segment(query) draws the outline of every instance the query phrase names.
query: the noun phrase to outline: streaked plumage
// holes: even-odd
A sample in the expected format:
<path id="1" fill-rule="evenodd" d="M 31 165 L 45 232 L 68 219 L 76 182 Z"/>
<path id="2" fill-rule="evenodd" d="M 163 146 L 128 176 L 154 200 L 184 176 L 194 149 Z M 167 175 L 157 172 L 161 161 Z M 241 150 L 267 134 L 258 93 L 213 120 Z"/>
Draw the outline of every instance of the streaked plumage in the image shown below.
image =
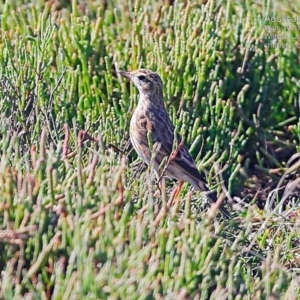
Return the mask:
<path id="1" fill-rule="evenodd" d="M 154 170 L 159 178 L 158 169 L 163 159 L 170 156 L 174 150 L 173 146 L 174 138 L 174 132 L 175 128 L 166 110 L 163 99 L 163 84 L 160 76 L 156 73 L 146 69 L 141 69 L 131 72 L 119 71 L 120 74 L 130 79 L 138 89 L 140 94 L 138 104 L 133 114 L 130 124 L 130 137 L 134 148 L 142 159 L 149 165 L 151 157 L 151 151 L 148 144 L 148 133 L 150 130 L 153 142 L 153 149 L 156 154 L 154 160 Z M 183 145 L 174 159 L 169 161 L 165 174 L 167 176 L 182 181 L 188 182 L 197 189 L 205 193 L 208 198 L 211 202 L 216 202 L 217 198 L 216 193 L 209 191 L 205 180 L 199 172 L 186 146 Z M 222 204 L 219 208 L 225 217 L 229 218 L 230 214 Z M 178 134 L 175 141 L 179 146 L 181 139 Z"/>

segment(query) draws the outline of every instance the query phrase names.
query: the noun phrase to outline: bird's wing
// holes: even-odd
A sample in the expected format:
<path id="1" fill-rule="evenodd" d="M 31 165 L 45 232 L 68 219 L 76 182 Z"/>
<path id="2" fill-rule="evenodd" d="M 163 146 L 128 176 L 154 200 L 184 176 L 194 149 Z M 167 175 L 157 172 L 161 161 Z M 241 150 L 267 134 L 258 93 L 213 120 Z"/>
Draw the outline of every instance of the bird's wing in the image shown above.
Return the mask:
<path id="1" fill-rule="evenodd" d="M 156 122 L 152 122 L 147 118 L 148 125 L 147 127 L 152 133 L 152 139 L 154 144 L 158 150 L 156 154 L 156 158 L 159 166 L 164 157 L 170 157 L 170 155 L 173 155 L 169 162 L 169 167 L 175 172 L 180 174 L 184 174 L 195 179 L 190 181 L 191 183 L 201 191 L 208 192 L 206 195 L 211 202 L 213 203 L 217 201 L 217 194 L 209 190 L 207 183 L 203 176 L 199 172 L 196 166 L 194 161 L 189 152 L 187 147 L 183 144 L 181 144 L 182 140 L 179 134 L 176 135 L 176 139 L 174 139 L 174 132 L 175 128 L 168 115 L 163 112 L 161 114 L 157 114 L 157 118 Z M 230 214 L 222 203 L 219 208 L 220 210 L 226 218 L 230 218 Z"/>
<path id="2" fill-rule="evenodd" d="M 164 157 L 168 157 L 173 156 L 169 163 L 171 165 L 176 165 L 176 167 L 180 168 L 182 173 L 185 173 L 195 178 L 196 180 L 201 182 L 200 188 L 204 191 L 209 191 L 206 185 L 206 181 L 199 172 L 192 157 L 189 152 L 187 147 L 182 143 L 182 139 L 178 133 L 174 139 L 174 134 L 175 128 L 167 113 L 161 112 L 156 114 L 156 122 L 151 122 L 152 136 L 153 141 L 159 149 L 159 153 L 156 154 L 158 159 L 160 163 Z"/>

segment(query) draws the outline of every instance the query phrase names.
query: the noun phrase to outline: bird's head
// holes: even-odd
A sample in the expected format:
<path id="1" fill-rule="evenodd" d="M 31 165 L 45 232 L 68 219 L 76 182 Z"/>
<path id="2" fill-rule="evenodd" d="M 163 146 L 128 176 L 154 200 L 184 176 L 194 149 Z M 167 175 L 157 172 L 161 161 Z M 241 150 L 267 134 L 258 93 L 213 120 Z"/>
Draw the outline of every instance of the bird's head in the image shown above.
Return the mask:
<path id="1" fill-rule="evenodd" d="M 121 75 L 126 77 L 131 80 L 138 89 L 142 97 L 146 97 L 150 99 L 151 100 L 153 100 L 153 97 L 163 100 L 162 99 L 163 84 L 160 77 L 157 73 L 147 69 L 137 69 L 139 70 L 131 71 L 132 72 L 124 71 L 118 71 Z"/>

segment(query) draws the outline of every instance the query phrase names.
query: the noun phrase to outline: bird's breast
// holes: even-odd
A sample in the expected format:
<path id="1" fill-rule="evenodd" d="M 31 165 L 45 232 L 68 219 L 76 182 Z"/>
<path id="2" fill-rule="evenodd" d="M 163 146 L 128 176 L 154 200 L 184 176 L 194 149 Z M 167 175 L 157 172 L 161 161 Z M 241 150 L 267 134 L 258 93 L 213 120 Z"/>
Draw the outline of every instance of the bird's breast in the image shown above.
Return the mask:
<path id="1" fill-rule="evenodd" d="M 149 118 L 145 114 L 137 112 L 135 112 L 132 117 L 130 124 L 130 132 L 131 132 L 136 135 L 147 135 L 147 132 L 153 130 L 153 124 Z"/>
<path id="2" fill-rule="evenodd" d="M 150 129 L 149 124 L 145 115 L 138 113 L 134 113 L 131 120 L 130 125 L 130 138 L 133 146 L 136 151 L 141 158 L 147 163 L 149 163 L 150 159 L 150 152 L 148 144 L 148 136 L 147 134 Z"/>

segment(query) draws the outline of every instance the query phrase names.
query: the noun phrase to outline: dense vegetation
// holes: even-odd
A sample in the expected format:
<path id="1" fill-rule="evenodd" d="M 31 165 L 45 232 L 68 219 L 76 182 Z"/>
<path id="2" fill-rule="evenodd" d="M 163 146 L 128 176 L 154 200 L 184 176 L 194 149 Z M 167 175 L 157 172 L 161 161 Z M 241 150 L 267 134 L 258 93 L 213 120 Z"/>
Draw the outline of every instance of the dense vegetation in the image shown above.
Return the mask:
<path id="1" fill-rule="evenodd" d="M 290 4 L 283 1 L 195 1 L 72 1 L 17 1 L 1 1 L 0 68 L 0 268 L 1 272 L 0 298 L 7 299 L 277 299 L 297 299 L 299 263 L 300 133 L 300 39 L 299 3 Z M 142 170 L 141 163 L 129 144 L 129 121 L 137 102 L 137 90 L 117 74 L 118 70 L 133 70 L 141 67 L 157 71 L 163 79 L 166 105 L 171 117 L 211 187 L 228 196 L 228 204 L 233 214 L 232 220 L 227 221 L 206 206 L 203 197 L 186 184 L 178 198 L 173 199 L 176 182 L 163 181 L 160 193 L 149 171 Z"/>

